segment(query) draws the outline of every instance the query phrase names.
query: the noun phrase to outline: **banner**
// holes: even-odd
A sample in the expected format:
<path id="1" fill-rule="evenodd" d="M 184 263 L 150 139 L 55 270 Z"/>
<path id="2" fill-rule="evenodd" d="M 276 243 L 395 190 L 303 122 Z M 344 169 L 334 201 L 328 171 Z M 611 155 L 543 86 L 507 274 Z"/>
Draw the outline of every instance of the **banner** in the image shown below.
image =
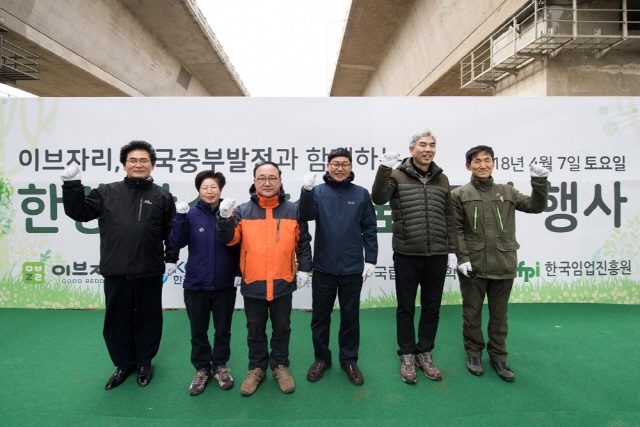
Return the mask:
<path id="1" fill-rule="evenodd" d="M 409 136 L 417 129 L 430 128 L 438 140 L 435 161 L 444 170 L 454 188 L 470 181 L 464 155 L 469 148 L 481 144 L 492 146 L 496 154 L 494 180 L 512 184 L 523 194 L 531 194 L 529 164 L 539 164 L 551 171 L 549 208 L 540 215 L 517 214 L 519 250 L 519 264 L 511 302 L 570 302 L 640 304 L 638 265 L 640 246 L 640 176 L 631 165 L 640 159 L 640 98 L 509 98 L 505 97 L 319 98 L 14 98 L 0 99 L 0 307 L 41 308 L 104 308 L 103 278 L 99 271 L 99 239 L 97 221 L 77 224 L 63 213 L 60 173 L 71 163 L 82 168 L 82 182 L 88 189 L 124 178 L 118 149 L 131 140 L 148 140 L 157 150 L 158 160 L 152 175 L 156 183 L 171 191 L 176 201 L 196 202 L 199 196 L 193 182 L 197 172 L 209 168 L 223 173 L 228 181 L 221 196 L 248 202 L 254 163 L 270 159 L 281 166 L 284 189 L 291 201 L 298 201 L 304 174 L 318 171 L 318 184 L 325 169 L 327 153 L 334 147 L 347 147 L 352 151 L 356 184 L 371 190 L 380 157 L 387 150 L 409 156 Z M 375 275 L 364 283 L 361 298 L 363 307 L 395 306 L 390 207 L 377 205 L 379 253 Z M 189 252 L 182 249 L 176 275 L 164 278 L 163 303 L 165 308 L 183 308 L 182 283 Z M 459 304 L 461 299 L 456 272 L 448 271 L 442 304 Z M 311 289 L 305 288 L 294 293 L 294 308 L 311 308 Z M 240 295 L 236 307 L 243 307 Z"/>

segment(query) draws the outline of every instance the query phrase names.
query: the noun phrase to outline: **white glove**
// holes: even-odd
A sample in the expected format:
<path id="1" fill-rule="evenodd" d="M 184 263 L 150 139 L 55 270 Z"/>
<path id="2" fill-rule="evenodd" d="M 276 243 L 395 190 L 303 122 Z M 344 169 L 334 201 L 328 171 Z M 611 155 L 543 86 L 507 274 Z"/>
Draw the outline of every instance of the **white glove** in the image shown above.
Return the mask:
<path id="1" fill-rule="evenodd" d="M 80 180 L 81 178 L 81 170 L 78 165 L 74 164 L 66 168 L 60 176 L 62 180 L 66 182 L 67 181 Z"/>
<path id="2" fill-rule="evenodd" d="M 241 285 L 242 281 L 242 277 L 240 276 L 236 276 L 234 279 L 234 285 L 235 287 L 239 287 Z"/>
<path id="3" fill-rule="evenodd" d="M 165 263 L 165 276 L 169 277 L 175 273 L 177 269 L 177 265 L 174 263 Z"/>
<path id="4" fill-rule="evenodd" d="M 304 176 L 303 181 L 303 186 L 306 191 L 311 191 L 315 185 L 316 173 L 309 173 Z"/>
<path id="5" fill-rule="evenodd" d="M 235 204 L 235 199 L 224 199 L 220 204 L 219 210 L 220 214 L 221 217 L 225 218 L 229 218 L 231 215 L 233 211 Z"/>
<path id="6" fill-rule="evenodd" d="M 303 287 L 307 287 L 311 284 L 311 279 L 308 272 L 298 271 L 296 275 L 297 289 L 299 289 Z"/>
<path id="7" fill-rule="evenodd" d="M 180 202 L 176 204 L 176 212 L 180 214 L 187 214 L 190 209 L 188 203 L 184 202 Z"/>
<path id="8" fill-rule="evenodd" d="M 459 265 L 458 267 L 458 271 L 467 277 L 470 277 L 470 273 L 472 272 L 472 267 L 470 262 L 466 262 L 464 263 Z"/>
<path id="9" fill-rule="evenodd" d="M 387 167 L 394 169 L 399 165 L 401 161 L 401 157 L 398 153 L 392 152 L 385 152 L 380 160 L 380 164 Z"/>
<path id="10" fill-rule="evenodd" d="M 549 170 L 541 166 L 537 165 L 531 165 L 530 168 L 530 173 L 531 177 L 548 177 L 549 173 L 550 173 Z"/>
<path id="11" fill-rule="evenodd" d="M 367 278 L 372 276 L 375 270 L 375 265 L 369 263 L 365 263 L 362 275 L 363 278 Z"/>
<path id="12" fill-rule="evenodd" d="M 449 253 L 448 256 L 448 260 L 447 267 L 450 269 L 455 270 L 455 269 L 457 266 L 457 256 L 453 253 Z"/>

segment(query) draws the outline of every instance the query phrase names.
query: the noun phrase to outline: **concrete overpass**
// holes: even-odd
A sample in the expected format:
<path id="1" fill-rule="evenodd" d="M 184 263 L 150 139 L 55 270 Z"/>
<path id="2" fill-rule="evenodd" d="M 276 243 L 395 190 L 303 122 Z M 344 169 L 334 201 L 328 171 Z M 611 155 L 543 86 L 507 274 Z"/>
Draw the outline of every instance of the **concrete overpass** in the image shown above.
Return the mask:
<path id="1" fill-rule="evenodd" d="M 632 0 L 460 0 L 352 0 L 329 96 L 400 96 L 463 95 L 487 96 L 500 95 L 539 96 L 560 95 L 640 95 L 640 1 Z M 501 58 L 496 55 L 489 59 L 500 43 L 511 49 L 525 39 L 524 29 L 538 30 L 528 42 L 530 47 Z M 461 72 L 461 63 L 467 61 L 472 53 L 476 53 L 475 74 L 486 74 L 463 87 L 464 76 Z M 560 27 L 568 28 L 569 35 L 560 41 Z M 610 43 L 605 40 L 605 34 L 617 33 Z M 486 69 L 478 71 L 480 67 L 492 67 L 489 74 Z"/>
<path id="2" fill-rule="evenodd" d="M 8 84 L 39 96 L 65 97 L 72 96 L 249 96 L 248 92 L 200 10 L 195 0 L 1 0 L 0 5 L 0 24 L 9 31 L 0 34 L 5 40 L 38 56 L 36 80 L 17 80 Z"/>

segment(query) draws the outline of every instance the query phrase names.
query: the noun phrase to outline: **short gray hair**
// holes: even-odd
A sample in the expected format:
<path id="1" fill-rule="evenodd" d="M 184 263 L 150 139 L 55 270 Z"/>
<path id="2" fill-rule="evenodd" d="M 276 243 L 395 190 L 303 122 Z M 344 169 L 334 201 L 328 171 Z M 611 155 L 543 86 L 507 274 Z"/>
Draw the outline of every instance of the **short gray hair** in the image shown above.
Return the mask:
<path id="1" fill-rule="evenodd" d="M 423 129 L 415 132 L 411 135 L 410 140 L 410 147 L 414 148 L 418 140 L 423 137 L 427 136 L 431 136 L 435 143 L 436 139 L 436 138 L 434 134 L 428 129 Z"/>

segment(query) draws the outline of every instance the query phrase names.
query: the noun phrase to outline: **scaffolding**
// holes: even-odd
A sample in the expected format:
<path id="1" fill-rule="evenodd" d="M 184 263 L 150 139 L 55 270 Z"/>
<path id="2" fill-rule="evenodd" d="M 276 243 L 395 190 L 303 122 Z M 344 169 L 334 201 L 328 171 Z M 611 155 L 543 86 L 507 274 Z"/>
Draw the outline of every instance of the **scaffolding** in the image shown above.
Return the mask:
<path id="1" fill-rule="evenodd" d="M 484 89 L 494 88 L 498 81 L 510 75 L 517 75 L 520 69 L 534 61 L 555 57 L 561 50 L 590 52 L 599 59 L 611 50 L 640 51 L 640 2 L 632 0 L 606 1 L 579 4 L 578 0 L 572 0 L 570 4 L 552 4 L 548 1 L 533 0 L 461 61 L 461 88 Z M 629 9 L 628 6 L 633 6 L 638 9 Z"/>
<path id="2" fill-rule="evenodd" d="M 2 33 L 8 32 L 7 29 L 0 25 L 0 83 L 11 83 L 15 84 L 18 80 L 39 80 L 35 75 L 38 71 L 35 67 L 39 65 L 34 59 L 38 59 L 38 56 L 16 45 L 5 38 Z"/>

